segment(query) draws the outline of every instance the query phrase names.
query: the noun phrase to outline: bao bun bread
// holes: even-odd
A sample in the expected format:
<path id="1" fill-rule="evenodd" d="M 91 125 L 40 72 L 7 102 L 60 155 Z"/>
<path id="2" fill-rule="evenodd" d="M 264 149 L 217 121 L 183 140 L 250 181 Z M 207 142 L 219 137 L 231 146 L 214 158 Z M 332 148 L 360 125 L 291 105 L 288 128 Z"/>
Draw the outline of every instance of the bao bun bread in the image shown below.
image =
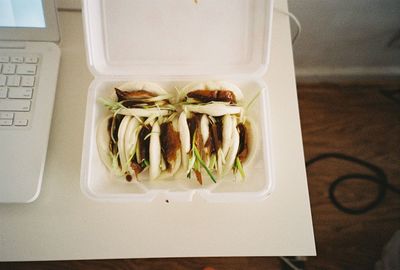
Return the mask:
<path id="1" fill-rule="evenodd" d="M 159 95 L 166 95 L 167 93 L 166 91 L 157 84 L 149 82 L 128 82 L 116 87 L 120 90 L 125 91 L 130 91 L 145 90 L 153 93 Z"/>

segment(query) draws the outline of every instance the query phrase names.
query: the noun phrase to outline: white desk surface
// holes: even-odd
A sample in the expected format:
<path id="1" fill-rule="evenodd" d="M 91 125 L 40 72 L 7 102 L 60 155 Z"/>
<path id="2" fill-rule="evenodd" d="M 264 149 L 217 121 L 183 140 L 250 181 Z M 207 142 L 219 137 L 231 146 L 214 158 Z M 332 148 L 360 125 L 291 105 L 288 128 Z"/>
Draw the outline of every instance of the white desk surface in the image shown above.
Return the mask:
<path id="1" fill-rule="evenodd" d="M 288 17 L 276 12 L 273 19 L 272 47 L 270 68 L 265 78 L 270 90 L 272 142 L 272 158 L 275 166 L 276 186 L 274 192 L 267 200 L 257 203 L 212 204 L 201 201 L 189 203 L 166 203 L 161 200 L 150 203 L 99 203 L 86 198 L 80 191 L 80 165 L 87 89 L 92 77 L 87 68 L 83 40 L 81 12 L 60 12 L 62 36 L 62 57 L 47 158 L 42 189 L 39 199 L 30 204 L 0 204 L 0 261 L 117 258 L 224 256 L 251 256 L 316 255 L 303 152 Z M 286 0 L 278 0 L 274 5 L 287 10 Z"/>

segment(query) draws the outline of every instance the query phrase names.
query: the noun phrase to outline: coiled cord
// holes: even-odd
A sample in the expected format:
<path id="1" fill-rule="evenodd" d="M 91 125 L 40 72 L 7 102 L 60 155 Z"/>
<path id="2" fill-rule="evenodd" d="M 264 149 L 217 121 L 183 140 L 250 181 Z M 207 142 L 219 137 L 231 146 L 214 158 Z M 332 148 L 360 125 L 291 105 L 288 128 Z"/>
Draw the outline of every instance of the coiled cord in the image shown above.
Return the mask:
<path id="1" fill-rule="evenodd" d="M 387 189 L 395 193 L 400 194 L 400 190 L 393 185 L 389 184 L 388 179 L 384 171 L 379 167 L 373 164 L 363 160 L 347 155 L 340 153 L 323 153 L 311 159 L 306 162 L 306 168 L 317 162 L 324 160 L 333 158 L 335 159 L 342 160 L 354 163 L 364 167 L 371 171 L 371 174 L 367 174 L 355 173 L 347 174 L 339 177 L 330 184 L 329 189 L 329 197 L 333 205 L 338 209 L 343 212 L 354 215 L 364 214 L 373 209 L 382 202 L 386 194 Z M 378 187 L 378 193 L 374 200 L 362 207 L 356 208 L 352 208 L 344 206 L 336 197 L 335 192 L 338 186 L 351 179 L 354 179 L 368 181 L 376 183 Z"/>

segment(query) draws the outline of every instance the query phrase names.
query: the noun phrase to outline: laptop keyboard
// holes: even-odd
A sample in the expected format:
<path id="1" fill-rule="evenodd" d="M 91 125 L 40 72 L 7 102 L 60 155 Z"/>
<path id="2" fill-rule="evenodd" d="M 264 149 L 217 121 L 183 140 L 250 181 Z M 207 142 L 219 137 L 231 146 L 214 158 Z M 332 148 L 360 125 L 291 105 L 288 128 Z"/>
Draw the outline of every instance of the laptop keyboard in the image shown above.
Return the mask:
<path id="1" fill-rule="evenodd" d="M 37 80 L 38 72 L 38 66 L 41 58 L 37 55 L 8 55 L 0 54 L 0 129 L 15 127 L 21 128 L 29 126 L 32 116 L 32 108 L 35 95 L 35 84 Z"/>

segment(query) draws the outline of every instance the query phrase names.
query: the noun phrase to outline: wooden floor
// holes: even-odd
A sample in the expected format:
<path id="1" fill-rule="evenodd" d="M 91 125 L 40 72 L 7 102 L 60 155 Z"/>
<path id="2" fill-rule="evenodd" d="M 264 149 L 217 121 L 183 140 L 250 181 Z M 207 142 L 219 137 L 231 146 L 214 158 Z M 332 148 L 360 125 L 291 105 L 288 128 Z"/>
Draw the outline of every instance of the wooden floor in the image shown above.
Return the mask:
<path id="1" fill-rule="evenodd" d="M 400 104 L 382 95 L 382 90 L 396 89 L 396 87 L 384 87 L 340 85 L 299 85 L 299 98 L 304 146 L 306 161 L 322 152 L 342 152 L 366 160 L 384 169 L 391 183 L 400 188 Z M 380 206 L 364 215 L 356 216 L 343 213 L 335 209 L 328 198 L 328 187 L 331 181 L 342 175 L 350 173 L 371 173 L 367 170 L 341 161 L 328 160 L 312 166 L 307 169 L 310 196 L 318 257 L 309 258 L 306 264 L 306 269 L 373 269 L 374 263 L 380 258 L 382 249 L 396 230 L 400 230 L 400 196 L 389 191 Z M 349 205 L 356 206 L 366 202 L 376 196 L 376 186 L 367 182 L 353 181 L 349 184 L 344 184 L 342 188 L 338 189 L 338 197 Z M 400 91 L 400 84 L 396 90 Z"/>
<path id="2" fill-rule="evenodd" d="M 397 93 L 394 97 L 400 98 L 400 85 L 355 85 L 311 84 L 313 85 L 298 85 L 299 102 L 305 154 L 306 160 L 324 152 L 340 152 L 363 159 L 379 166 L 385 171 L 391 183 L 400 188 L 400 102 L 390 99 L 383 94 Z M 328 197 L 329 184 L 340 175 L 351 173 L 370 173 L 366 169 L 341 161 L 325 160 L 308 168 L 308 180 L 318 257 L 308 257 L 304 269 L 373 269 L 375 262 L 380 258 L 382 249 L 396 230 L 400 230 L 400 197 L 389 191 L 381 205 L 366 214 L 356 216 L 343 213 L 334 208 Z M 178 269 L 203 269 L 209 265 L 217 270 L 228 269 L 281 269 L 282 263 L 279 258 L 203 258 L 169 259 L 119 260 L 109 260 L 62 262 L 4 263 L 0 265 L 0 269 Z M 359 206 L 367 202 L 376 195 L 376 186 L 370 182 L 352 181 L 338 188 L 338 197 L 349 206 Z"/>

